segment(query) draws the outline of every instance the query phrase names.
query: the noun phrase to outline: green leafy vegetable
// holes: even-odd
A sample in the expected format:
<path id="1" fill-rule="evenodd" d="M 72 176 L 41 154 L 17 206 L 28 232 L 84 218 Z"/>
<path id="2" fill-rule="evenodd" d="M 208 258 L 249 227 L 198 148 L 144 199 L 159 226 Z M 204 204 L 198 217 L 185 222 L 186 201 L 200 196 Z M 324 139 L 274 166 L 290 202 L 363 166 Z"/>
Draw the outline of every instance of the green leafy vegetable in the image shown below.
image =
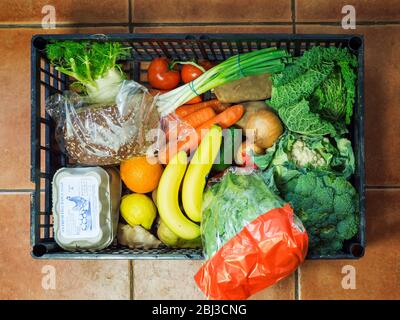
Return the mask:
<path id="1" fill-rule="evenodd" d="M 353 69 L 357 66 L 357 59 L 345 48 L 330 47 L 326 48 L 316 46 L 305 52 L 303 56 L 295 60 L 293 64 L 288 66 L 280 73 L 272 76 L 273 85 L 271 99 L 267 102 L 278 112 L 286 126 L 292 131 L 309 135 L 319 135 L 332 134 L 333 126 L 341 132 L 344 130 L 339 121 L 349 124 L 353 109 L 355 97 L 355 84 L 356 76 Z M 292 111 L 299 111 L 300 106 L 305 115 L 297 121 L 294 116 L 291 116 Z M 304 104 L 303 100 L 309 101 L 311 106 Z M 329 126 L 325 123 L 329 121 L 333 123 Z M 320 126 L 315 125 L 320 121 Z"/>
<path id="2" fill-rule="evenodd" d="M 327 63 L 345 61 L 349 61 L 355 67 L 357 63 L 354 56 L 345 48 L 330 47 L 326 48 L 326 47 L 315 46 L 308 50 L 299 58 L 292 64 L 285 68 L 285 69 L 282 73 L 274 75 L 272 78 L 273 84 L 275 86 L 280 86 L 288 84 L 292 81 L 305 73 L 310 69 L 317 68 L 324 68 L 323 64 Z"/>
<path id="3" fill-rule="evenodd" d="M 309 97 L 314 91 L 317 86 L 324 80 L 325 80 L 332 71 L 334 66 L 332 63 L 324 63 L 320 68 L 310 69 L 306 71 L 290 82 L 290 84 L 281 86 L 275 86 L 274 81 L 272 89 L 270 104 L 276 109 L 278 110 L 286 106 L 289 106 L 299 101 L 303 98 Z"/>
<path id="4" fill-rule="evenodd" d="M 313 254 L 328 255 L 339 253 L 342 249 L 344 240 L 350 239 L 357 234 L 359 219 L 357 210 L 358 206 L 358 200 L 356 191 L 352 185 L 345 179 L 325 172 L 321 172 L 301 170 L 296 170 L 287 166 L 278 166 L 273 168 L 274 174 L 273 176 L 281 195 L 283 199 L 291 203 L 297 215 L 302 221 L 306 229 L 309 236 L 309 253 Z M 271 172 L 267 171 L 264 175 L 265 179 L 270 181 L 271 177 Z"/>
<path id="5" fill-rule="evenodd" d="M 283 199 L 291 203 L 296 213 L 303 222 L 310 237 L 309 253 L 314 254 L 330 255 L 341 251 L 345 240 L 352 238 L 358 231 L 358 200 L 356 190 L 347 180 L 355 171 L 355 161 L 351 143 L 348 139 L 342 137 L 347 131 L 346 125 L 350 123 L 354 105 L 356 76 L 354 70 L 357 65 L 356 57 L 345 48 L 330 47 L 326 48 L 317 46 L 305 52 L 303 56 L 297 59 L 280 73 L 272 76 L 272 96 L 268 103 L 276 110 L 288 130 L 274 146 L 266 150 L 265 155 L 254 156 L 254 162 L 260 169 L 269 169 L 263 173 L 264 180 L 269 188 L 277 187 Z"/>
<path id="6" fill-rule="evenodd" d="M 336 172 L 341 172 L 342 177 L 349 178 L 355 171 L 355 160 L 354 153 L 352 148 L 351 141 L 345 138 L 336 138 L 336 144 L 338 152 L 333 152 L 334 156 L 333 156 L 331 164 L 331 168 Z"/>
<path id="7" fill-rule="evenodd" d="M 222 180 L 208 188 L 204 194 L 203 201 L 203 215 L 201 227 L 203 242 L 203 246 L 206 257 L 210 257 L 229 240 L 241 231 L 246 225 L 254 220 L 260 215 L 274 208 L 282 207 L 284 203 L 274 192 L 270 190 L 264 182 L 262 177 L 256 174 L 244 175 L 240 175 L 229 172 L 223 176 Z"/>
<path id="8" fill-rule="evenodd" d="M 278 158 L 281 153 L 282 148 L 281 144 L 283 139 L 282 140 L 282 136 L 273 146 L 265 150 L 265 153 L 261 155 L 253 155 L 253 161 L 256 166 L 260 169 L 263 170 L 269 167 L 272 161 L 275 157 Z M 282 162 L 283 164 L 286 160 L 286 155 L 283 151 L 284 159 Z"/>
<path id="9" fill-rule="evenodd" d="M 339 63 L 342 73 L 337 67 L 333 73 L 320 84 L 310 98 L 311 111 L 319 113 L 323 117 L 333 122 L 337 122 L 342 119 L 344 119 L 346 124 L 350 124 L 350 119 L 352 114 L 355 97 L 355 89 L 354 85 L 355 81 L 355 74 L 346 63 Z"/>
<path id="10" fill-rule="evenodd" d="M 326 120 L 322 119 L 319 115 L 310 111 L 309 103 L 305 100 L 301 100 L 301 101 L 297 103 L 283 108 L 279 108 L 278 111 L 279 116 L 286 126 L 290 131 L 306 135 L 313 136 L 321 136 L 331 134 L 333 137 L 336 133 L 335 127 L 331 123 Z"/>
<path id="11" fill-rule="evenodd" d="M 254 156 L 254 161 L 257 166 L 263 170 L 270 167 L 288 164 L 292 165 L 296 168 L 318 169 L 320 171 L 327 171 L 348 178 L 354 173 L 355 167 L 355 160 L 352 148 L 351 143 L 348 139 L 335 137 L 330 139 L 326 137 L 311 137 L 290 133 L 285 133 L 277 143 L 272 147 L 266 150 L 265 155 Z"/>
<path id="12" fill-rule="evenodd" d="M 125 78 L 120 66 L 116 61 L 129 55 L 128 48 L 123 48 L 120 43 L 112 42 L 68 41 L 57 41 L 46 46 L 46 53 L 51 63 L 55 66 L 57 70 L 76 79 L 74 86 L 78 87 L 87 94 L 90 102 L 97 103 L 106 103 L 113 102 L 118 91 L 121 83 Z"/>

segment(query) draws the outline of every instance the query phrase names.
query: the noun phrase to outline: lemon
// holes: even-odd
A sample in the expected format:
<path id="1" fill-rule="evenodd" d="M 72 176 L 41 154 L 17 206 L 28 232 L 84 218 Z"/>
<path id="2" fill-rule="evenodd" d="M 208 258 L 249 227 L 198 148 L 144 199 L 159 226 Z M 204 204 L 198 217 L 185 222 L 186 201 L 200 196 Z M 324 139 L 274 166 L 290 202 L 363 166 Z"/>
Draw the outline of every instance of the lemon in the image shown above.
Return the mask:
<path id="1" fill-rule="evenodd" d="M 143 194 L 130 194 L 124 196 L 121 201 L 120 210 L 122 216 L 128 224 L 132 226 L 139 225 L 143 227 L 148 230 L 150 229 L 156 216 L 156 207 L 151 199 L 147 196 Z"/>

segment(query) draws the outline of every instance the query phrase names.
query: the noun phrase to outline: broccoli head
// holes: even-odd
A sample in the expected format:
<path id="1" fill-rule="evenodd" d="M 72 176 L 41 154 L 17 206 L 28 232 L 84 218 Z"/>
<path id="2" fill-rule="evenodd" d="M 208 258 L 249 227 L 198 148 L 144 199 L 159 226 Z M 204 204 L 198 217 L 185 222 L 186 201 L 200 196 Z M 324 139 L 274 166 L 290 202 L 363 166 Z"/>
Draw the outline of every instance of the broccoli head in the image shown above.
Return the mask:
<path id="1" fill-rule="evenodd" d="M 278 186 L 281 196 L 292 205 L 296 213 L 302 221 L 309 235 L 309 252 L 312 254 L 328 255 L 337 253 L 342 249 L 344 240 L 350 239 L 357 234 L 358 229 L 357 194 L 353 186 L 345 178 L 336 176 L 325 172 L 311 171 L 300 171 L 295 175 L 291 173 L 293 177 L 290 180 L 280 179 L 283 183 Z"/>

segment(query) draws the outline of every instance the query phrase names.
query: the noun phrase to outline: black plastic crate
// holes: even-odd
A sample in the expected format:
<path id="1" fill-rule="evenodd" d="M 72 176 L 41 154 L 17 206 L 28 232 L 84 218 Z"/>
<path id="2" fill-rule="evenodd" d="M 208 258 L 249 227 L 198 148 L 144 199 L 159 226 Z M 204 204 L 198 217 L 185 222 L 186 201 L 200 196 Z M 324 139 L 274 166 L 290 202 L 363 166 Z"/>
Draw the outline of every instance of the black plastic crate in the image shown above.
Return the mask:
<path id="1" fill-rule="evenodd" d="M 131 78 L 144 84 L 146 77 L 146 63 L 158 56 L 166 56 L 173 59 L 184 60 L 203 58 L 213 61 L 221 61 L 233 55 L 267 47 L 277 47 L 289 51 L 292 55 L 299 56 L 307 49 L 313 46 L 333 46 L 349 48 L 358 58 L 358 73 L 357 96 L 350 133 L 356 160 L 356 171 L 351 181 L 359 193 L 360 225 L 358 235 L 345 243 L 343 253 L 329 256 L 308 256 L 307 259 L 355 259 L 363 256 L 365 245 L 365 179 L 364 156 L 364 106 L 363 91 L 364 69 L 364 41 L 361 35 L 341 35 L 261 34 L 141 34 L 75 35 L 37 35 L 32 37 L 31 54 L 31 180 L 36 185 L 31 200 L 31 234 L 32 256 L 36 258 L 55 259 L 203 259 L 201 250 L 163 248 L 147 250 L 131 249 L 117 245 L 113 245 L 99 252 L 67 252 L 58 247 L 54 240 L 53 229 L 51 182 L 54 174 L 60 167 L 68 165 L 68 157 L 60 152 L 54 137 L 54 123 L 46 113 L 44 102 L 48 96 L 68 88 L 70 81 L 66 76 L 56 71 L 49 63 L 44 52 L 45 45 L 51 40 L 71 40 L 118 41 L 131 48 L 131 57 L 124 62 L 124 69 Z"/>

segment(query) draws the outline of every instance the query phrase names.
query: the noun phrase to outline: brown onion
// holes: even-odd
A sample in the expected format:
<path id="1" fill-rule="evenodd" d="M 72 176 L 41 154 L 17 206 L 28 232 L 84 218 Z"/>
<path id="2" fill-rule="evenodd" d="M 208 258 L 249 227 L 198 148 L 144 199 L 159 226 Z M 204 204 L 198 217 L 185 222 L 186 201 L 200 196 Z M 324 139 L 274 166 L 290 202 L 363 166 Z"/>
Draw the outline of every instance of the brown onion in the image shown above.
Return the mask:
<path id="1" fill-rule="evenodd" d="M 250 128 L 250 134 L 253 129 L 254 131 L 254 141 L 257 146 L 264 149 L 271 147 L 283 132 L 283 127 L 281 122 L 279 118 L 273 111 L 267 110 L 259 110 L 253 114 L 249 117 L 245 127 L 248 131 Z"/>

